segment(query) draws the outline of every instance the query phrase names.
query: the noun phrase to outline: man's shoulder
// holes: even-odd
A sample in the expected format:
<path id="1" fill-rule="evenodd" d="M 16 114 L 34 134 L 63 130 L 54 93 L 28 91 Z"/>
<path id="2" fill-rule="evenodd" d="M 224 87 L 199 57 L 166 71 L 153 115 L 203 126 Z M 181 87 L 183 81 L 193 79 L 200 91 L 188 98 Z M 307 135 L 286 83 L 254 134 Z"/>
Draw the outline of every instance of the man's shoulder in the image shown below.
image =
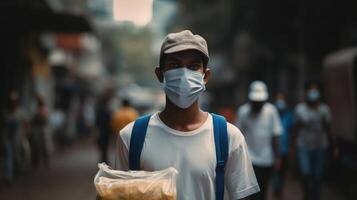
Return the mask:
<path id="1" fill-rule="evenodd" d="M 274 104 L 268 102 L 264 104 L 264 112 L 274 115 L 277 115 L 279 113 L 278 110 Z"/>
<path id="2" fill-rule="evenodd" d="M 239 105 L 238 112 L 241 116 L 242 115 L 247 114 L 249 112 L 250 108 L 250 104 L 249 103 L 246 103 L 242 104 L 240 107 Z"/>
<path id="3" fill-rule="evenodd" d="M 325 103 L 321 102 L 320 105 L 320 109 L 323 109 L 325 111 L 330 109 L 328 105 Z"/>
<path id="4" fill-rule="evenodd" d="M 241 134 L 241 133 L 240 129 L 236 126 L 232 124 L 229 122 L 227 122 L 227 130 L 229 134 L 239 134 L 237 135 Z"/>
<path id="5" fill-rule="evenodd" d="M 128 124 L 122 129 L 120 131 L 120 135 L 123 140 L 131 141 L 130 140 L 130 139 L 134 125 L 137 119 L 141 118 L 139 117 L 137 118 L 133 121 Z M 148 115 L 146 115 L 150 117 L 150 121 L 153 119 L 155 119 L 154 115 L 156 115 L 156 113 L 152 114 Z M 149 121 L 149 125 L 147 126 L 150 126 L 151 121 L 150 123 Z"/>
<path id="6" fill-rule="evenodd" d="M 305 102 L 301 102 L 297 104 L 295 108 L 297 110 L 303 109 L 307 108 L 307 106 Z"/>
<path id="7" fill-rule="evenodd" d="M 232 124 L 228 122 L 227 123 L 227 130 L 228 138 L 229 150 L 229 154 L 231 154 L 239 149 L 242 149 L 245 145 L 245 138 L 243 134 L 242 133 L 239 128 Z"/>
<path id="8" fill-rule="evenodd" d="M 270 113 L 271 112 L 277 111 L 276 106 L 273 104 L 269 102 L 265 102 L 267 103 L 264 103 L 264 107 L 266 111 L 267 109 Z"/>
<path id="9" fill-rule="evenodd" d="M 244 141 L 244 137 L 242 133 L 239 128 L 232 124 L 228 122 L 227 123 L 227 128 L 228 138 L 230 141 L 234 141 L 238 143 L 242 143 L 240 142 Z"/>
<path id="10" fill-rule="evenodd" d="M 130 140 L 132 132 L 132 131 L 135 121 L 133 121 L 128 124 L 122 129 L 120 131 L 119 135 L 123 141 L 127 146 L 130 144 Z"/>

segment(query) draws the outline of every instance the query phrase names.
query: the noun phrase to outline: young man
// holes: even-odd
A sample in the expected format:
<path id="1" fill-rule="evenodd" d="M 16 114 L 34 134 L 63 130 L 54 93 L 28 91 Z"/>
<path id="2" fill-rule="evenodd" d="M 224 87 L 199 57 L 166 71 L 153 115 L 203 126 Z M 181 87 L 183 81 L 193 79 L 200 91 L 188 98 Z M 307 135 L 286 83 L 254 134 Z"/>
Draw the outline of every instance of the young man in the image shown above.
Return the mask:
<path id="1" fill-rule="evenodd" d="M 243 132 L 246 138 L 247 144 L 254 168 L 255 173 L 257 177 L 261 192 L 254 195 L 252 199 L 267 199 L 266 192 L 273 168 L 278 169 L 281 161 L 278 151 L 279 148 L 278 139 L 282 132 L 282 128 L 277 110 L 273 104 L 267 102 L 268 98 L 268 93 L 266 84 L 261 81 L 253 81 L 251 84 L 248 96 L 249 102 L 241 106 L 238 111 L 238 118 L 237 125 Z"/>
<path id="2" fill-rule="evenodd" d="M 216 157 L 212 115 L 201 110 L 198 103 L 199 95 L 203 92 L 211 74 L 210 70 L 207 66 L 209 56 L 206 42 L 200 35 L 193 35 L 190 31 L 186 30 L 181 32 L 169 34 L 163 42 L 160 55 L 160 66 L 155 69 L 156 76 L 163 85 L 166 96 L 166 104 L 164 110 L 156 113 L 151 116 L 147 129 L 145 140 L 140 159 L 140 169 L 147 171 L 161 170 L 172 166 L 178 170 L 177 187 L 177 200 L 216 200 L 215 181 Z M 225 174 L 224 178 L 226 191 L 225 198 L 234 200 L 244 198 L 260 190 L 259 189 L 248 154 L 244 138 L 239 129 L 227 122 L 228 142 L 228 157 L 225 168 Z M 120 170 L 129 170 L 129 153 L 131 136 L 134 123 L 130 123 L 122 129 L 118 138 L 117 157 L 118 155 L 116 168 Z"/>

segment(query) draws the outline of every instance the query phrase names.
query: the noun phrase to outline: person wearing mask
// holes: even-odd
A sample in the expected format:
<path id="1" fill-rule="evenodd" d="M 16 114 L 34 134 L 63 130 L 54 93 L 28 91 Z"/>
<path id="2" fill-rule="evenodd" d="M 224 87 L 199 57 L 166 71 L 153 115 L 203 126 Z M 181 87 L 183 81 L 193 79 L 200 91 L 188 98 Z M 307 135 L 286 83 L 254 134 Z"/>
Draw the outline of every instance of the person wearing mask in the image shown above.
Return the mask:
<path id="1" fill-rule="evenodd" d="M 285 93 L 277 93 L 276 98 L 275 105 L 278 110 L 283 130 L 282 134 L 279 139 L 279 152 L 281 159 L 281 167 L 275 171 L 274 170 L 273 181 L 273 194 L 279 199 L 283 198 L 282 197 L 282 192 L 284 184 L 284 179 L 287 168 L 288 154 L 289 153 L 290 135 L 293 124 L 293 112 L 289 109 L 286 98 L 284 94 Z"/>
<path id="2" fill-rule="evenodd" d="M 166 95 L 166 103 L 164 109 L 153 114 L 149 118 L 141 154 L 139 158 L 139 170 L 152 171 L 161 170 L 171 166 L 177 169 L 178 173 L 177 182 L 177 200 L 223 200 L 215 187 L 216 178 L 220 174 L 217 170 L 220 164 L 216 155 L 214 122 L 216 115 L 205 112 L 200 109 L 198 101 L 199 97 L 205 90 L 211 74 L 210 68 L 207 66 L 209 59 L 207 44 L 204 38 L 199 35 L 194 35 L 189 29 L 180 32 L 168 34 L 161 47 L 159 66 L 154 71 L 161 84 Z M 226 199 L 242 199 L 260 190 L 259 189 L 248 153 L 244 137 L 238 128 L 228 122 L 222 121 L 221 125 L 225 126 L 228 139 L 227 158 L 224 169 L 224 183 L 226 194 L 224 195 Z M 116 168 L 120 170 L 130 170 L 129 154 L 132 134 L 136 122 L 132 122 L 122 129 L 118 135 L 117 156 L 117 163 Z"/>
<path id="3" fill-rule="evenodd" d="M 99 133 L 97 143 L 98 141 L 98 145 L 100 152 L 100 161 L 103 162 L 108 162 L 108 150 L 110 145 L 111 127 L 111 120 L 112 110 L 110 104 L 113 94 L 113 93 L 110 87 L 109 89 L 106 89 L 100 98 L 98 102 L 96 114 L 96 126 L 98 127 L 98 131 Z"/>
<path id="4" fill-rule="evenodd" d="M 321 183 L 326 162 L 328 145 L 329 147 L 329 144 L 335 157 L 338 155 L 338 150 L 335 137 L 331 131 L 331 115 L 329 107 L 321 101 L 321 96 L 318 84 L 312 82 L 307 85 L 306 96 L 305 101 L 298 104 L 295 109 L 295 121 L 292 139 L 292 154 L 293 156 L 296 149 L 300 172 L 302 176 L 302 185 L 304 193 L 304 199 L 309 199 L 320 200 L 320 195 Z"/>
<path id="5" fill-rule="evenodd" d="M 265 83 L 259 80 L 251 82 L 248 96 L 249 102 L 239 107 L 238 111 L 237 126 L 242 130 L 247 142 L 249 154 L 251 158 L 256 176 L 262 192 L 253 195 L 252 199 L 267 199 L 267 188 L 272 172 L 273 168 L 277 170 L 280 166 L 280 154 L 278 153 L 279 147 L 279 137 L 282 132 L 282 128 L 277 109 L 273 104 L 267 102 L 268 98 L 268 94 L 267 87 Z"/>

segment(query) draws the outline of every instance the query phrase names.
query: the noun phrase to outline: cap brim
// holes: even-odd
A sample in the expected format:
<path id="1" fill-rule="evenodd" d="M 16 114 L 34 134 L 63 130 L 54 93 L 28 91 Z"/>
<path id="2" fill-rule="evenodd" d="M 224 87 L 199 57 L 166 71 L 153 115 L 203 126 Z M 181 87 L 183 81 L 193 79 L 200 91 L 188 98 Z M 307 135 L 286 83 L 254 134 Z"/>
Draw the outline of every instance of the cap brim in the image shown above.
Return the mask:
<path id="1" fill-rule="evenodd" d="M 163 51 L 164 54 L 167 54 L 179 52 L 187 50 L 196 50 L 202 53 L 207 59 L 208 61 L 209 57 L 205 52 L 205 51 L 198 47 L 196 46 L 198 45 L 188 44 L 182 44 L 180 45 L 174 46 Z"/>
<path id="2" fill-rule="evenodd" d="M 266 101 L 268 99 L 268 95 L 265 91 L 259 92 L 253 91 L 255 92 L 250 92 L 248 96 L 249 100 L 254 101 L 260 102 L 262 101 Z"/>

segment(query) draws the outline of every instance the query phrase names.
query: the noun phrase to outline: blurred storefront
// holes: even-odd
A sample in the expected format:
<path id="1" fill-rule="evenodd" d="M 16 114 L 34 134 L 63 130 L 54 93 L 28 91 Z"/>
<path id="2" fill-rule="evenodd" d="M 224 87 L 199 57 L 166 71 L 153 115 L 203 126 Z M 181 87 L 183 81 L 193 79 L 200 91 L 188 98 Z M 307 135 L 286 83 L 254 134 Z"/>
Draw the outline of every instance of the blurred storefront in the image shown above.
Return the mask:
<path id="1" fill-rule="evenodd" d="M 100 60 L 98 42 L 93 34 L 93 30 L 87 17 L 83 15 L 55 11 L 48 5 L 47 1 L 42 0 L 30 1 L 2 1 L 0 23 L 2 27 L 0 33 L 0 38 L 2 45 L 1 50 L 2 58 L 0 62 L 2 70 L 0 81 L 1 81 L 0 108 L 1 113 L 6 112 L 8 99 L 10 92 L 14 90 L 19 92 L 21 106 L 25 109 L 30 118 L 36 110 L 36 98 L 39 96 L 43 97 L 47 104 L 51 115 L 59 106 L 58 99 L 66 99 L 70 102 L 75 90 L 80 85 L 87 85 L 82 83 L 89 78 L 95 77 L 101 70 L 103 66 Z M 61 85 L 66 85 L 68 94 L 67 92 L 57 92 L 62 89 Z M 90 63 L 82 62 L 88 58 L 93 58 Z M 64 56 L 53 55 L 60 51 L 63 52 Z M 86 66 L 92 70 L 87 70 Z"/>
<path id="2" fill-rule="evenodd" d="M 330 170 L 335 172 L 331 174 L 330 179 L 334 180 L 334 184 L 345 194 L 348 199 L 354 198 L 356 194 L 355 188 L 357 176 L 357 98 L 357 47 L 351 47 L 336 51 L 326 56 L 323 63 L 324 65 L 323 71 L 324 81 L 325 97 L 327 102 L 331 107 L 332 116 L 333 116 L 332 130 L 338 138 L 340 150 L 340 159 L 336 162 L 332 162 L 332 170 Z"/>

